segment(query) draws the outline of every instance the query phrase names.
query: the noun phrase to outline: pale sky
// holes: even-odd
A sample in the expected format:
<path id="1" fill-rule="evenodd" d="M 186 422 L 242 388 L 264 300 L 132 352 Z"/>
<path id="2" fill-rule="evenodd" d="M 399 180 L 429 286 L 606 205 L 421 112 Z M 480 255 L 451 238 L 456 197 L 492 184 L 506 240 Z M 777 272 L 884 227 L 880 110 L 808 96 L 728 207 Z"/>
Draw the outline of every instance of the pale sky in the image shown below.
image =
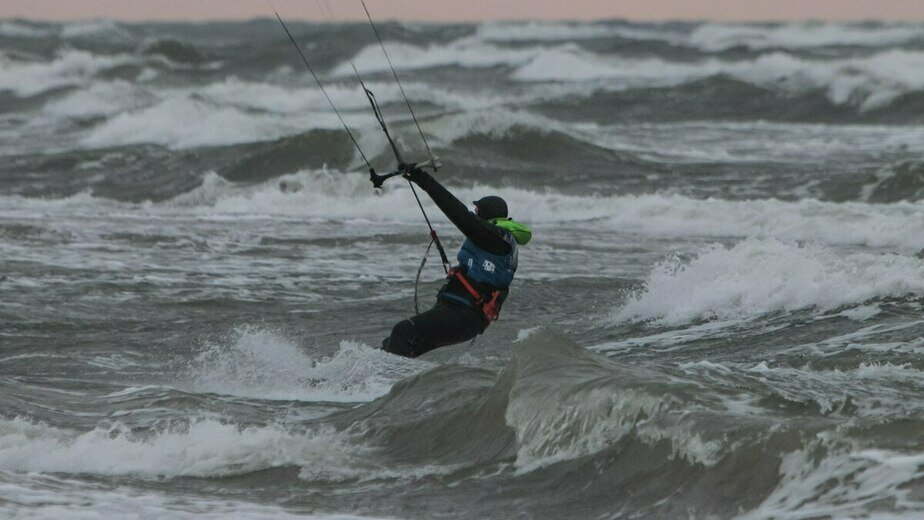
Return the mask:
<path id="1" fill-rule="evenodd" d="M 662 20 L 719 20 L 723 21 L 772 20 L 867 20 L 924 21 L 924 0 L 367 0 L 367 5 L 375 18 L 426 21 L 472 21 L 506 19 L 589 19 L 612 18 L 653 21 Z M 0 18 L 25 18 L 41 20 L 68 20 L 106 18 L 129 21 L 187 21 L 244 19 L 273 16 L 265 0 L 0 0 Z M 281 14 L 288 19 L 327 20 L 322 0 L 272 0 Z M 359 0 L 328 0 L 337 19 L 358 20 L 364 16 Z"/>

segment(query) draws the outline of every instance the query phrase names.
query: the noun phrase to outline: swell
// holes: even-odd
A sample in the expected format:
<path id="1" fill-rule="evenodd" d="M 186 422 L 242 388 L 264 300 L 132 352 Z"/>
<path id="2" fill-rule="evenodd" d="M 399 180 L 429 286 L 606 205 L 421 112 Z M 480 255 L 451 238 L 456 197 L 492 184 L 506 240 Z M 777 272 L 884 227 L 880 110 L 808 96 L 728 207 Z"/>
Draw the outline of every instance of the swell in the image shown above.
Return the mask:
<path id="1" fill-rule="evenodd" d="M 484 133 L 476 131 L 454 140 L 452 146 L 438 151 L 445 163 L 453 165 L 460 178 L 471 179 L 477 183 L 558 188 L 583 192 L 611 193 L 615 191 L 634 192 L 652 188 L 647 178 L 649 174 L 666 172 L 665 168 L 653 162 L 642 160 L 627 152 L 618 152 L 595 144 L 565 132 L 533 124 L 517 124 L 499 133 L 490 131 Z"/>
<path id="2" fill-rule="evenodd" d="M 539 330 L 514 347 L 513 358 L 499 374 L 477 368 L 454 366 L 440 367 L 396 384 L 388 395 L 376 401 L 325 419 L 340 428 L 359 436 L 391 464 L 434 464 L 480 468 L 512 465 L 513 473 L 479 491 L 473 507 L 483 512 L 506 507 L 494 497 L 514 492 L 527 498 L 517 507 L 536 514 L 555 516 L 577 510 L 592 516 L 622 508 L 660 517 L 680 512 L 724 516 L 757 506 L 774 488 L 782 455 L 800 448 L 813 434 L 831 425 L 830 420 L 797 413 L 791 418 L 779 414 L 739 416 L 725 412 L 718 395 L 655 369 L 637 367 L 606 360 L 581 349 L 559 334 Z M 771 424 L 776 425 L 774 433 L 767 433 Z"/>
<path id="3" fill-rule="evenodd" d="M 759 120 L 789 122 L 855 124 L 918 124 L 924 121 L 924 92 L 917 91 L 899 95 L 887 105 L 864 110 L 859 106 L 847 103 L 835 103 L 824 88 L 800 93 L 794 93 L 757 85 L 721 74 L 706 78 L 675 86 L 635 88 L 617 92 L 598 92 L 589 96 L 576 96 L 535 104 L 530 107 L 539 113 L 562 120 L 607 122 L 626 121 L 642 123 L 703 120 L 748 121 Z"/>
<path id="4" fill-rule="evenodd" d="M 69 151 L 49 154 L 13 156 L 0 165 L 0 185 L 6 194 L 35 198 L 64 198 L 88 191 L 98 197 L 123 202 L 164 201 L 201 187 L 203 172 L 213 171 L 230 180 L 246 184 L 262 182 L 297 171 L 318 169 L 324 166 L 343 169 L 353 164 L 353 148 L 345 134 L 326 130 L 316 130 L 261 143 L 219 147 L 205 147 L 192 150 L 172 150 L 158 145 L 133 145 L 115 148 Z"/>

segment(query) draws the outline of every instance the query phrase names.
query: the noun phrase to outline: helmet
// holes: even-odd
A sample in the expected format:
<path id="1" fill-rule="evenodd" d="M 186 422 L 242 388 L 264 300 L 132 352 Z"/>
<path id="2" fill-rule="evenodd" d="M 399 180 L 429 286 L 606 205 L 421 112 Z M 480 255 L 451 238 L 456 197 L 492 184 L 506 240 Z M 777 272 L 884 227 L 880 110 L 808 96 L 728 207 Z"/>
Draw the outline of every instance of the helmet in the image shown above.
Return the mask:
<path id="1" fill-rule="evenodd" d="M 487 220 L 503 217 L 507 217 L 508 213 L 507 203 L 500 197 L 492 195 L 491 196 L 487 196 L 473 202 L 475 206 L 477 215 L 481 218 Z"/>

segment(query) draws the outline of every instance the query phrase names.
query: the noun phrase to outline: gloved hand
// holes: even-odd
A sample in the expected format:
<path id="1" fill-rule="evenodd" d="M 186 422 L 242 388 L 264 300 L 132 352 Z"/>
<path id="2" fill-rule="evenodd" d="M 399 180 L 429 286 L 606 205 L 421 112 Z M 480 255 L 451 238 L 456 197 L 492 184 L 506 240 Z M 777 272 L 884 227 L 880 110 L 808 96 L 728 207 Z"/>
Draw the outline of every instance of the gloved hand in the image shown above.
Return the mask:
<path id="1" fill-rule="evenodd" d="M 426 177 L 426 173 L 422 170 L 416 166 L 416 163 L 405 163 L 402 169 L 405 171 L 404 176 L 407 179 L 416 183 L 418 183 Z"/>

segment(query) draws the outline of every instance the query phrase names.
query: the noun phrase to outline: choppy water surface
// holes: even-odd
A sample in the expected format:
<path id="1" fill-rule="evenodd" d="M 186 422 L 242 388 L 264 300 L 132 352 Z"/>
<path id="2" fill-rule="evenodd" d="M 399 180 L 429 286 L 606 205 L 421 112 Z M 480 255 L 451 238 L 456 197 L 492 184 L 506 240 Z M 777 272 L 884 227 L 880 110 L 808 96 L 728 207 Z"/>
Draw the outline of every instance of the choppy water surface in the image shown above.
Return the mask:
<path id="1" fill-rule="evenodd" d="M 0 517 L 59 518 L 79 514 L 102 518 L 920 518 L 924 511 L 924 345 L 922 320 L 924 220 L 924 26 L 907 24 L 651 25 L 620 22 L 381 26 L 385 40 L 431 144 L 446 165 L 437 175 L 465 201 L 492 192 L 508 199 L 512 215 L 535 228 L 502 319 L 476 341 L 408 361 L 374 350 L 393 323 L 412 312 L 413 278 L 428 237 L 409 188 L 394 180 L 375 196 L 349 140 L 275 22 L 138 25 L 99 22 L 59 25 L 5 20 L 0 28 Z M 365 150 L 382 169 L 393 162 L 348 63 L 352 59 L 374 89 L 408 157 L 425 155 L 368 25 L 291 25 Z M 430 203 L 426 206 L 450 249 L 459 246 L 458 234 Z M 440 270 L 434 261 L 423 271 L 425 301 L 439 286 Z"/>

